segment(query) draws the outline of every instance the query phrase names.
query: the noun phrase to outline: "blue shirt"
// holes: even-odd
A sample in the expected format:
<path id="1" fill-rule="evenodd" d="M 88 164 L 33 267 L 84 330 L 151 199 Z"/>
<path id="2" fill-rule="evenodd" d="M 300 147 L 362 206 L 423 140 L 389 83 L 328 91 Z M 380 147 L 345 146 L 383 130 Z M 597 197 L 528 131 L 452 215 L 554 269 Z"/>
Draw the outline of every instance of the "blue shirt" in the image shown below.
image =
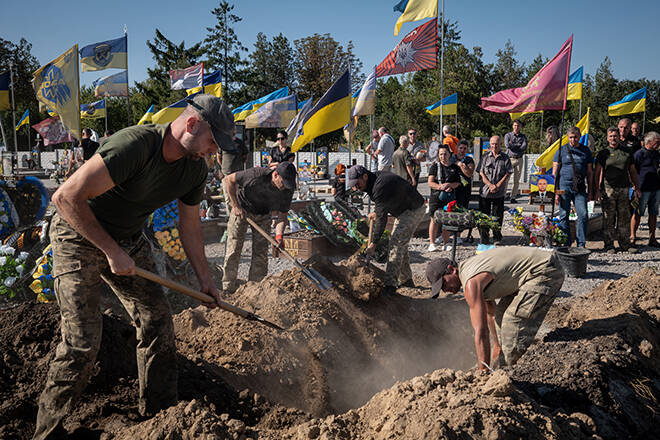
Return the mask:
<path id="1" fill-rule="evenodd" d="M 587 165 L 593 163 L 593 156 L 590 149 L 586 146 L 580 143 L 579 146 L 574 148 L 567 145 L 561 147 L 561 161 L 559 157 L 559 151 L 554 154 L 553 162 L 557 162 L 560 164 L 559 179 L 559 189 L 564 190 L 568 190 L 572 189 L 574 170 L 568 150 L 568 148 L 571 148 L 572 157 L 575 162 L 575 168 L 579 174 L 586 177 L 587 171 Z"/>

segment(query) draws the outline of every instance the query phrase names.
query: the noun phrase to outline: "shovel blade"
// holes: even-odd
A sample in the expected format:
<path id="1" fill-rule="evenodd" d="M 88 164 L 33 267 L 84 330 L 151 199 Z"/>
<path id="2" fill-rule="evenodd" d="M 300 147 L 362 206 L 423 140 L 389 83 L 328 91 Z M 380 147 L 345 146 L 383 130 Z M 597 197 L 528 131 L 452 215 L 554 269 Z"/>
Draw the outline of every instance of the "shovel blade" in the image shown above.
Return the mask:
<path id="1" fill-rule="evenodd" d="M 316 286 L 323 290 L 327 290 L 333 287 L 331 282 L 328 280 L 316 270 L 312 268 L 306 268 L 303 272 Z"/>

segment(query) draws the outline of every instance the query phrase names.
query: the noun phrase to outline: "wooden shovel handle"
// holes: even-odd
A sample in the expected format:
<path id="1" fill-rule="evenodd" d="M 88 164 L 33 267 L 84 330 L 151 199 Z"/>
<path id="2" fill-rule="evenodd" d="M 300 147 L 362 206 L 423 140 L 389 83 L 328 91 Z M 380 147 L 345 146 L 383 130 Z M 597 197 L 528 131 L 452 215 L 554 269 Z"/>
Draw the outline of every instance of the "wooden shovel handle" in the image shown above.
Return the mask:
<path id="1" fill-rule="evenodd" d="M 373 234 L 374 223 L 375 223 L 373 219 L 370 219 L 369 222 L 369 229 L 368 234 L 367 247 L 371 245 L 372 244 Z"/>
<path id="2" fill-rule="evenodd" d="M 245 214 L 245 218 L 252 227 L 257 231 L 265 238 L 274 246 L 278 248 L 278 250 L 285 254 L 295 265 L 299 267 L 305 269 L 284 247 L 280 247 L 276 240 L 263 230 L 256 222 L 246 215 Z"/>
<path id="3" fill-rule="evenodd" d="M 141 277 L 162 285 L 203 302 L 208 303 L 214 303 L 215 299 L 205 293 L 195 290 L 184 285 L 162 277 L 149 271 L 136 267 L 136 274 Z"/>

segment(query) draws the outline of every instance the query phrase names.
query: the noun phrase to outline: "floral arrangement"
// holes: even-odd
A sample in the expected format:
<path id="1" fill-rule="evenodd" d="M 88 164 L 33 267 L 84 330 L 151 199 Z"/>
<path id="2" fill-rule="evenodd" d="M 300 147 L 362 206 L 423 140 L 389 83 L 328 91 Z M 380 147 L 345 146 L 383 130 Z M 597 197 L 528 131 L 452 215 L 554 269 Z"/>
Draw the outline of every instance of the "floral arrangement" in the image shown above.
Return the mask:
<path id="1" fill-rule="evenodd" d="M 18 256 L 14 256 L 16 251 L 13 247 L 6 245 L 2 245 L 0 248 L 0 279 L 2 282 L 0 285 L 0 295 L 6 295 L 10 298 L 14 297 L 19 289 L 17 282 L 25 271 L 25 262 L 29 255 L 27 252 L 20 252 Z"/>
<path id="2" fill-rule="evenodd" d="M 180 261 L 186 260 L 186 255 L 181 242 L 178 229 L 178 208 L 177 201 L 175 200 L 168 204 L 154 211 L 151 221 L 155 237 L 161 247 L 166 254 L 175 260 Z"/>
<path id="3" fill-rule="evenodd" d="M 567 234 L 558 227 L 558 219 L 549 219 L 546 215 L 535 213 L 527 216 L 523 215 L 523 211 L 521 207 L 509 210 L 509 212 L 512 216 L 511 224 L 513 225 L 514 229 L 520 232 L 529 239 L 531 244 L 538 245 L 542 245 L 546 237 L 549 242 L 554 242 L 561 245 L 567 242 Z"/>
<path id="4" fill-rule="evenodd" d="M 54 280 L 52 274 L 53 257 L 52 254 L 52 248 L 49 244 L 45 249 L 42 255 L 35 263 L 35 269 L 32 275 L 33 280 L 29 287 L 37 296 L 37 301 L 44 303 L 52 302 L 55 300 L 54 289 Z"/>
<path id="5" fill-rule="evenodd" d="M 473 217 L 475 221 L 475 226 L 483 228 L 488 228 L 493 231 L 498 232 L 501 230 L 501 226 L 496 218 L 483 213 L 481 211 L 469 209 L 464 208 L 458 205 L 456 200 L 455 200 L 448 203 L 443 209 L 446 212 L 455 212 L 470 213 Z"/>

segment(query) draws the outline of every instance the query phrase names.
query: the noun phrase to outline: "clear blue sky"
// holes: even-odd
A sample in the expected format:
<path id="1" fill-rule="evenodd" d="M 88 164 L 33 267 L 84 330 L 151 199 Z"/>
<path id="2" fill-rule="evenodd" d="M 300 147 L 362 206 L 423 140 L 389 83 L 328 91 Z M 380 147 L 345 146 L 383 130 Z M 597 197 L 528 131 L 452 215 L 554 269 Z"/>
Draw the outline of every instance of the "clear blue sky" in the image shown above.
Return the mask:
<path id="1" fill-rule="evenodd" d="M 659 37 L 656 19 L 660 14 L 660 0 L 642 0 L 634 2 L 565 0 L 534 1 L 445 0 L 445 14 L 450 21 L 458 21 L 462 34 L 462 43 L 468 47 L 482 46 L 485 62 L 493 62 L 498 49 L 503 48 L 507 39 L 511 40 L 521 61 L 529 62 L 539 53 L 546 57 L 552 57 L 565 40 L 574 32 L 573 69 L 583 64 L 587 73 L 593 74 L 606 55 L 611 58 L 614 76 L 620 79 L 658 79 L 660 71 L 660 58 L 652 55 L 656 49 Z M 173 42 L 197 43 L 206 35 L 206 27 L 215 24 L 210 12 L 219 2 L 210 0 L 162 1 L 118 0 L 107 2 L 73 0 L 24 2 L 7 0 L 1 8 L 0 37 L 16 42 L 23 37 L 33 44 L 32 52 L 43 65 L 77 43 L 81 46 L 121 36 L 126 23 L 129 34 L 129 82 L 146 79 L 146 69 L 154 63 L 144 41 L 153 39 L 156 26 Z M 379 63 L 405 34 L 421 23 L 405 23 L 398 37 L 393 36 L 393 26 L 399 14 L 393 12 L 392 7 L 399 0 L 346 0 L 323 1 L 314 0 L 244 0 L 234 2 L 236 14 L 244 19 L 234 27 L 238 36 L 251 51 L 258 31 L 264 32 L 269 38 L 281 32 L 292 41 L 316 33 L 328 33 L 341 43 L 354 42 L 356 53 L 366 67 Z M 88 84 L 97 78 L 116 71 L 82 72 L 81 83 Z"/>

